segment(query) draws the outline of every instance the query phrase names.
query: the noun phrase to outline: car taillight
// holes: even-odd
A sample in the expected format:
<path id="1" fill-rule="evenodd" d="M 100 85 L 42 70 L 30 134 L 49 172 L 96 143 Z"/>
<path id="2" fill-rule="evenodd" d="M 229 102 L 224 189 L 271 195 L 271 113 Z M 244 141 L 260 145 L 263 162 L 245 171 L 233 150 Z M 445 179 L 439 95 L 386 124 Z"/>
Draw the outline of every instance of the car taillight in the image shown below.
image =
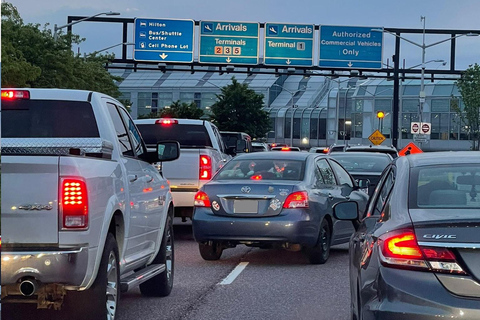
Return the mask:
<path id="1" fill-rule="evenodd" d="M 199 175 L 199 179 L 202 180 L 210 180 L 212 177 L 212 165 L 210 156 L 204 155 L 200 155 Z"/>
<path id="2" fill-rule="evenodd" d="M 284 203 L 283 208 L 307 208 L 309 207 L 308 200 L 308 195 L 306 191 L 301 191 L 299 192 L 295 192 L 290 194 L 286 199 Z"/>
<path id="3" fill-rule="evenodd" d="M 160 124 L 166 126 L 168 126 L 174 124 L 178 124 L 178 120 L 174 119 L 165 118 L 163 119 L 156 120 L 155 124 Z"/>
<path id="4" fill-rule="evenodd" d="M 464 274 L 466 273 L 457 262 L 454 253 L 447 248 L 419 246 L 417 242 L 415 234 L 412 230 L 407 229 L 392 232 L 380 236 L 378 243 L 380 247 L 380 259 L 383 265 L 397 267 L 416 269 L 421 270 L 447 273 Z"/>
<path id="5" fill-rule="evenodd" d="M 202 191 L 198 191 L 195 196 L 194 201 L 194 206 L 199 207 L 210 207 L 211 205 L 208 195 L 204 192 Z"/>
<path id="6" fill-rule="evenodd" d="M 289 151 L 292 150 L 288 147 L 283 147 L 282 146 L 281 151 Z"/>
<path id="7" fill-rule="evenodd" d="M 1 90 L 1 99 L 11 100 L 16 99 L 29 99 L 30 97 L 29 91 L 25 90 Z"/>
<path id="8" fill-rule="evenodd" d="M 82 179 L 74 178 L 62 178 L 60 184 L 61 191 L 60 194 L 60 206 L 63 228 L 70 229 L 84 229 L 88 228 L 88 201 L 86 183 Z"/>

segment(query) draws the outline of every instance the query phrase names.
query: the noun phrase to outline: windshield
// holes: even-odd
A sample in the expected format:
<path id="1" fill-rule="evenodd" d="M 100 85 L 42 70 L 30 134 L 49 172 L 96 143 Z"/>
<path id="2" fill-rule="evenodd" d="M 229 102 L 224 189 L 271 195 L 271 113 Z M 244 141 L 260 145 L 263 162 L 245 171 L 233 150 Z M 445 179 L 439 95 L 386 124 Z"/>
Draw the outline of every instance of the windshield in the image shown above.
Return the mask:
<path id="1" fill-rule="evenodd" d="M 241 160 L 233 159 L 227 163 L 215 177 L 214 180 L 288 180 L 301 181 L 304 177 L 304 162 L 296 160 L 284 160 L 262 159 L 243 159 Z"/>
<path id="2" fill-rule="evenodd" d="M 387 166 L 390 162 L 390 160 L 387 156 L 383 157 L 383 156 L 379 157 L 374 155 L 371 156 L 367 155 L 357 155 L 353 156 L 352 154 L 346 155 L 342 153 L 337 154 L 332 154 L 331 156 L 340 162 L 345 169 L 350 172 L 374 172 L 381 173 Z"/>
<path id="3" fill-rule="evenodd" d="M 437 166 L 433 167 L 426 167 L 417 169 L 412 173 L 411 188 L 410 207 L 419 208 L 480 208 L 480 172 L 480 166 Z"/>
<path id="4" fill-rule="evenodd" d="M 165 125 L 157 124 L 136 124 L 144 140 L 147 145 L 156 145 L 157 141 L 170 140 L 175 140 L 179 142 L 182 147 L 212 147 L 212 143 L 208 135 L 206 128 L 202 125 L 180 124 Z"/>
<path id="5" fill-rule="evenodd" d="M 2 138 L 92 138 L 99 137 L 98 128 L 91 104 L 87 102 L 71 101 L 45 100 L 2 100 L 1 110 L 2 108 L 1 131 Z"/>

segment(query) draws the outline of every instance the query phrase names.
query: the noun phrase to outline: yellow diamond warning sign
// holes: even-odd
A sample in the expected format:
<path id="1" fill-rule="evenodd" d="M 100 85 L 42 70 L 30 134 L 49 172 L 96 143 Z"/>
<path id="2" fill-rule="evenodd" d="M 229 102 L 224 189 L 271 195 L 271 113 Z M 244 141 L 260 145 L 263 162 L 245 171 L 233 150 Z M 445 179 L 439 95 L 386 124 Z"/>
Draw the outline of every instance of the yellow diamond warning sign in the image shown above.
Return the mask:
<path id="1" fill-rule="evenodd" d="M 368 139 L 375 145 L 380 145 L 386 139 L 384 135 L 378 130 L 376 130 L 370 135 Z"/>

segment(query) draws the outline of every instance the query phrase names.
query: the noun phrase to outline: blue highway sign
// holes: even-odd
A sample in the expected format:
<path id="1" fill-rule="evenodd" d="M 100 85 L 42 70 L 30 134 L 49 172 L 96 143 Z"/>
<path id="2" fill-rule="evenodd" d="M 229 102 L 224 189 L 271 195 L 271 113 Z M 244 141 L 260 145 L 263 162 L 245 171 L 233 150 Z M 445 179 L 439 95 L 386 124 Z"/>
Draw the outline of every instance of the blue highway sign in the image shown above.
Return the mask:
<path id="1" fill-rule="evenodd" d="M 324 67 L 353 68 L 351 69 L 359 68 L 382 69 L 382 64 L 383 32 L 370 31 L 373 29 L 383 29 L 376 27 L 331 26 L 320 26 L 320 47 L 319 66 Z"/>
<path id="2" fill-rule="evenodd" d="M 194 20 L 188 20 L 153 19 L 139 18 L 135 18 L 134 25 L 134 41 L 135 45 L 134 50 L 134 60 L 139 61 L 162 62 L 173 62 L 188 63 L 193 62 L 194 40 Z"/>
<path id="3" fill-rule="evenodd" d="M 259 23 L 241 22 L 226 22 L 200 21 L 200 40 L 199 63 L 234 64 L 258 64 L 259 40 Z"/>
<path id="4" fill-rule="evenodd" d="M 265 30 L 264 57 L 264 64 L 267 65 L 294 66 L 313 66 L 313 53 L 314 25 L 301 25 L 289 24 L 265 23 Z"/>

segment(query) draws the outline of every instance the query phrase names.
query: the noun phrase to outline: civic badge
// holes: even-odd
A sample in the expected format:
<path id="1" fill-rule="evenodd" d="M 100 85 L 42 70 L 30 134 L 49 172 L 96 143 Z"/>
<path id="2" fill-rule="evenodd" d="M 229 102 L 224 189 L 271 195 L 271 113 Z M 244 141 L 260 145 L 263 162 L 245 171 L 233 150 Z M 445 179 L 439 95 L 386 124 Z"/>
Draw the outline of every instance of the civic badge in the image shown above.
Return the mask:
<path id="1" fill-rule="evenodd" d="M 268 188 L 268 192 L 271 193 L 275 192 L 274 191 L 274 187 L 273 186 L 269 186 Z"/>
<path id="2" fill-rule="evenodd" d="M 220 209 L 220 206 L 218 202 L 214 201 L 213 200 L 212 205 L 213 209 L 217 211 Z"/>
<path id="3" fill-rule="evenodd" d="M 241 192 L 244 193 L 250 193 L 251 189 L 249 186 L 245 186 L 241 188 Z"/>

